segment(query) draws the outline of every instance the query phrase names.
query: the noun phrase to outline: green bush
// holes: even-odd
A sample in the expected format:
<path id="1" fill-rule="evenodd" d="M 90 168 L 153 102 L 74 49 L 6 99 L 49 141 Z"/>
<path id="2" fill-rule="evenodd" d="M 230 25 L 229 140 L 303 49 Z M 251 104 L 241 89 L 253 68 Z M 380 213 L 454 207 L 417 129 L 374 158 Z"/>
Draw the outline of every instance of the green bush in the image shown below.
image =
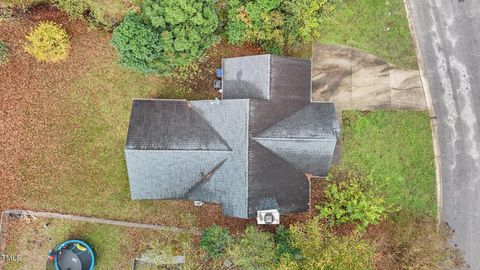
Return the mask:
<path id="1" fill-rule="evenodd" d="M 169 74 L 174 68 L 188 64 L 203 54 L 218 38 L 214 33 L 219 22 L 215 13 L 214 0 L 205 0 L 192 2 L 185 0 L 180 1 L 170 0 L 163 1 L 157 0 L 146 0 L 142 6 L 141 14 L 128 13 L 121 24 L 114 30 L 112 43 L 119 54 L 123 65 L 130 68 L 146 73 L 162 74 Z"/>
<path id="2" fill-rule="evenodd" d="M 8 60 L 8 49 L 5 43 L 1 41 L 0 42 L 0 65 L 6 63 Z"/>
<path id="3" fill-rule="evenodd" d="M 144 21 L 141 17 L 134 13 L 128 13 L 121 24 L 114 30 L 113 35 L 112 43 L 119 54 L 121 63 L 126 67 L 134 69 L 146 73 L 156 73 L 166 68 L 162 58 L 161 36 L 152 26 Z"/>
<path id="4" fill-rule="evenodd" d="M 208 228 L 203 232 L 202 237 L 200 242 L 200 246 L 207 251 L 208 254 L 213 257 L 216 258 L 220 257 L 228 246 L 234 241 L 228 230 L 224 228 L 214 225 Z"/>
<path id="5" fill-rule="evenodd" d="M 246 228 L 245 234 L 227 249 L 227 255 L 235 267 L 246 270 L 261 269 L 273 269 L 275 265 L 275 245 L 272 234 L 259 231 L 255 228 L 250 226 Z"/>
<path id="6" fill-rule="evenodd" d="M 294 260 L 297 260 L 301 258 L 301 251 L 296 247 L 293 244 L 291 233 L 288 229 L 282 226 L 280 226 L 276 231 L 274 238 L 276 245 L 275 256 L 276 254 L 277 261 L 279 261 L 281 257 L 287 256 Z"/>
<path id="7" fill-rule="evenodd" d="M 88 9 L 88 5 L 86 1 L 84 0 L 55 0 L 55 5 L 62 10 L 69 14 L 70 16 L 79 17 L 83 16 L 83 13 Z"/>
<path id="8" fill-rule="evenodd" d="M 243 43 L 255 43 L 259 44 L 270 53 L 281 54 L 305 42 L 310 42 L 320 36 L 321 25 L 324 19 L 332 13 L 333 7 L 328 0 L 314 1 L 316 0 L 290 0 L 286 1 L 276 0 L 258 0 L 250 1 L 234 0 L 229 2 L 227 33 L 227 37 L 229 42 L 237 45 Z"/>
<path id="9" fill-rule="evenodd" d="M 331 224 L 341 224 L 349 222 L 353 222 L 357 223 L 357 229 L 364 230 L 370 224 L 377 224 L 386 217 L 387 213 L 391 208 L 387 205 L 382 197 L 376 196 L 373 190 L 373 180 L 371 175 L 364 176 L 348 171 L 343 171 L 340 173 L 344 179 L 338 180 L 331 174 L 326 180 L 328 184 L 325 190 L 325 204 L 315 207 L 320 210 L 319 217 L 328 219 Z"/>
<path id="10" fill-rule="evenodd" d="M 58 62 L 66 59 L 68 56 L 70 45 L 66 31 L 57 24 L 49 21 L 41 22 L 41 23 L 27 35 L 27 43 L 25 46 L 25 51 L 35 57 L 38 61 L 51 62 Z"/>
<path id="11" fill-rule="evenodd" d="M 107 5 L 101 3 L 101 1 L 89 0 L 53 0 L 53 3 L 60 9 L 64 11 L 73 17 L 84 18 L 89 21 L 93 25 L 107 30 L 111 30 L 118 22 L 116 18 L 119 14 L 115 13 L 124 13 L 120 11 L 127 9 L 124 7 L 119 7 L 120 3 L 115 3 Z"/>
<path id="12" fill-rule="evenodd" d="M 320 38 L 323 24 L 326 19 L 329 18 L 334 11 L 334 6 L 329 3 L 332 1 L 326 0 L 289 0 L 283 2 L 283 8 L 286 14 L 285 27 L 285 31 L 286 45 L 293 48 L 305 42 L 311 42 Z"/>
<path id="13" fill-rule="evenodd" d="M 227 28 L 227 37 L 229 42 L 236 45 L 243 43 L 257 43 L 270 53 L 281 54 L 284 46 L 284 15 L 281 11 L 281 0 L 257 0 L 246 3 L 240 0 L 234 0 L 229 2 L 229 14 Z"/>
<path id="14" fill-rule="evenodd" d="M 323 269 L 327 270 L 364 270 L 373 269 L 375 250 L 366 240 L 361 239 L 360 235 L 356 234 L 348 236 L 338 236 L 329 231 L 327 228 L 316 219 L 312 219 L 308 223 L 301 225 L 295 225 L 291 226 L 290 230 L 293 246 L 301 250 L 301 254 L 302 258 L 300 260 L 287 256 L 282 256 L 279 266 L 275 269 L 290 270 L 319 270 Z"/>

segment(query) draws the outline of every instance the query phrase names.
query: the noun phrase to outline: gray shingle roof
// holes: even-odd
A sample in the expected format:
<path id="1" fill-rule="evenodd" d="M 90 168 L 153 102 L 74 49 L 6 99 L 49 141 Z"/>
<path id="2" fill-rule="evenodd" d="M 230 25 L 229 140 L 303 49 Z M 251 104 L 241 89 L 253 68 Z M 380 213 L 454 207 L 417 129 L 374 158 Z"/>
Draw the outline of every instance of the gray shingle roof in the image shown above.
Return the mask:
<path id="1" fill-rule="evenodd" d="M 224 99 L 243 99 L 254 98 L 269 99 L 270 95 L 270 63 L 271 55 L 259 55 L 252 57 L 240 57 L 223 59 L 222 64 L 223 68 L 222 81 L 224 92 Z M 250 72 L 253 68 L 257 72 Z"/>
<path id="2" fill-rule="evenodd" d="M 126 149 L 145 150 L 217 150 L 230 151 L 231 149 L 221 136 L 210 126 L 193 110 L 189 108 L 190 104 L 189 102 L 178 100 L 166 101 L 168 100 L 134 100 L 132 106 L 132 111 L 126 145 Z"/>
<path id="3" fill-rule="evenodd" d="M 287 138 L 292 139 L 314 139 L 331 138 L 332 132 L 337 133 L 339 132 L 339 125 L 336 118 L 334 105 L 331 103 L 313 103 L 303 107 L 299 110 L 271 126 L 259 134 L 257 137 L 262 138 L 274 138 L 283 139 Z"/>
<path id="4" fill-rule="evenodd" d="M 173 199 L 180 198 L 218 203 L 223 204 L 223 211 L 226 215 L 245 218 L 254 216 L 258 210 L 276 208 L 282 213 L 308 210 L 310 186 L 304 173 L 311 173 L 323 176 L 328 172 L 339 130 L 333 103 L 310 103 L 311 79 L 311 63 L 307 60 L 267 55 L 223 59 L 223 75 L 224 99 L 219 101 L 198 101 L 134 100 L 125 152 L 132 199 Z"/>

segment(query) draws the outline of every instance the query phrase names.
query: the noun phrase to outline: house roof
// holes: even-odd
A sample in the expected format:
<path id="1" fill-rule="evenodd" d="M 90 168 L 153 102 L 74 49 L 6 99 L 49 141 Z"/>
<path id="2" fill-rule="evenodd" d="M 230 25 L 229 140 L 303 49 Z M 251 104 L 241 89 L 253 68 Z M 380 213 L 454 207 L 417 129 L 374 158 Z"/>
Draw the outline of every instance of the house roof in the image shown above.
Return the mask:
<path id="1" fill-rule="evenodd" d="M 253 57 L 240 57 L 223 59 L 222 63 L 223 71 L 222 77 L 223 87 L 225 91 L 224 96 L 225 99 L 240 99 L 244 98 L 251 99 L 256 98 L 269 100 L 270 96 L 270 67 L 271 55 L 261 55 Z M 256 72 L 250 72 L 254 68 Z"/>
<path id="2" fill-rule="evenodd" d="M 221 136 L 209 125 L 204 121 L 200 115 L 190 108 L 190 103 L 183 100 L 135 100 L 132 105 L 132 110 L 129 127 L 129 131 L 126 144 L 126 149 L 139 150 L 207 150 L 230 151 L 231 149 Z"/>
<path id="3" fill-rule="evenodd" d="M 215 101 L 157 100 L 134 100 L 125 150 L 132 199 L 171 199 L 180 198 L 219 203 L 223 204 L 223 212 L 227 215 L 245 218 L 254 216 L 258 210 L 276 208 L 282 213 L 301 211 L 308 209 L 310 187 L 305 172 L 322 176 L 327 174 L 337 139 L 339 128 L 333 103 L 310 103 L 311 61 L 270 55 L 223 59 L 223 87 L 224 99 Z"/>

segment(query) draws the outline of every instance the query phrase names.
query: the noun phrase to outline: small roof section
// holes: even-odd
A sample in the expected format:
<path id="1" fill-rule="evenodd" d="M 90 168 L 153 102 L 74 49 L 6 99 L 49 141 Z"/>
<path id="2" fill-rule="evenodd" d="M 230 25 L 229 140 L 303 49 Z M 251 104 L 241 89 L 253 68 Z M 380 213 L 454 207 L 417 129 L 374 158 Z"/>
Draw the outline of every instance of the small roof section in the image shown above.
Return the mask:
<path id="1" fill-rule="evenodd" d="M 270 64 L 271 56 L 267 54 L 268 55 L 261 55 L 230 58 L 223 59 L 222 66 L 222 83 L 224 91 L 224 99 L 245 99 L 247 98 L 270 99 Z"/>
<path id="2" fill-rule="evenodd" d="M 259 134 L 256 138 L 271 139 L 314 139 L 331 138 L 332 132 L 336 135 L 339 131 L 339 124 L 336 118 L 335 109 L 333 103 L 313 103 L 303 107 L 289 116 L 276 123 Z"/>
<path id="3" fill-rule="evenodd" d="M 184 100 L 151 100 L 139 99 L 133 101 L 130 121 L 126 145 L 126 149 L 135 150 L 206 150 L 229 151 L 231 150 L 229 146 L 215 130 L 206 123 L 204 119 L 191 109 L 191 104 Z"/>
<path id="4" fill-rule="evenodd" d="M 304 107 L 278 122 L 267 129 L 254 138 L 255 141 L 303 172 L 316 175 L 326 175 L 328 171 L 331 157 L 330 152 L 336 143 L 336 139 L 340 130 L 335 114 L 335 109 L 332 103 L 312 103 Z"/>

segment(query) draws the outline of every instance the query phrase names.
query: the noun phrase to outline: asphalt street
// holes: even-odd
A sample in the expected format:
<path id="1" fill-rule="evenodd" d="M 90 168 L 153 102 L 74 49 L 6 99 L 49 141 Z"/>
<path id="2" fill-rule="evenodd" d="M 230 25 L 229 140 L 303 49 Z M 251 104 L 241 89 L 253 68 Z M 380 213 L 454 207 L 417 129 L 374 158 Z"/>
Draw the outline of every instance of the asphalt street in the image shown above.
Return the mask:
<path id="1" fill-rule="evenodd" d="M 412 27 L 419 43 L 420 56 L 423 61 L 425 73 L 429 83 L 433 106 L 438 125 L 438 139 L 440 151 L 441 179 L 443 203 L 442 220 L 448 224 L 454 231 L 451 243 L 459 247 L 463 251 L 466 260 L 472 269 L 480 269 L 480 132 L 479 128 L 480 106 L 480 0 L 407 0 Z"/>

